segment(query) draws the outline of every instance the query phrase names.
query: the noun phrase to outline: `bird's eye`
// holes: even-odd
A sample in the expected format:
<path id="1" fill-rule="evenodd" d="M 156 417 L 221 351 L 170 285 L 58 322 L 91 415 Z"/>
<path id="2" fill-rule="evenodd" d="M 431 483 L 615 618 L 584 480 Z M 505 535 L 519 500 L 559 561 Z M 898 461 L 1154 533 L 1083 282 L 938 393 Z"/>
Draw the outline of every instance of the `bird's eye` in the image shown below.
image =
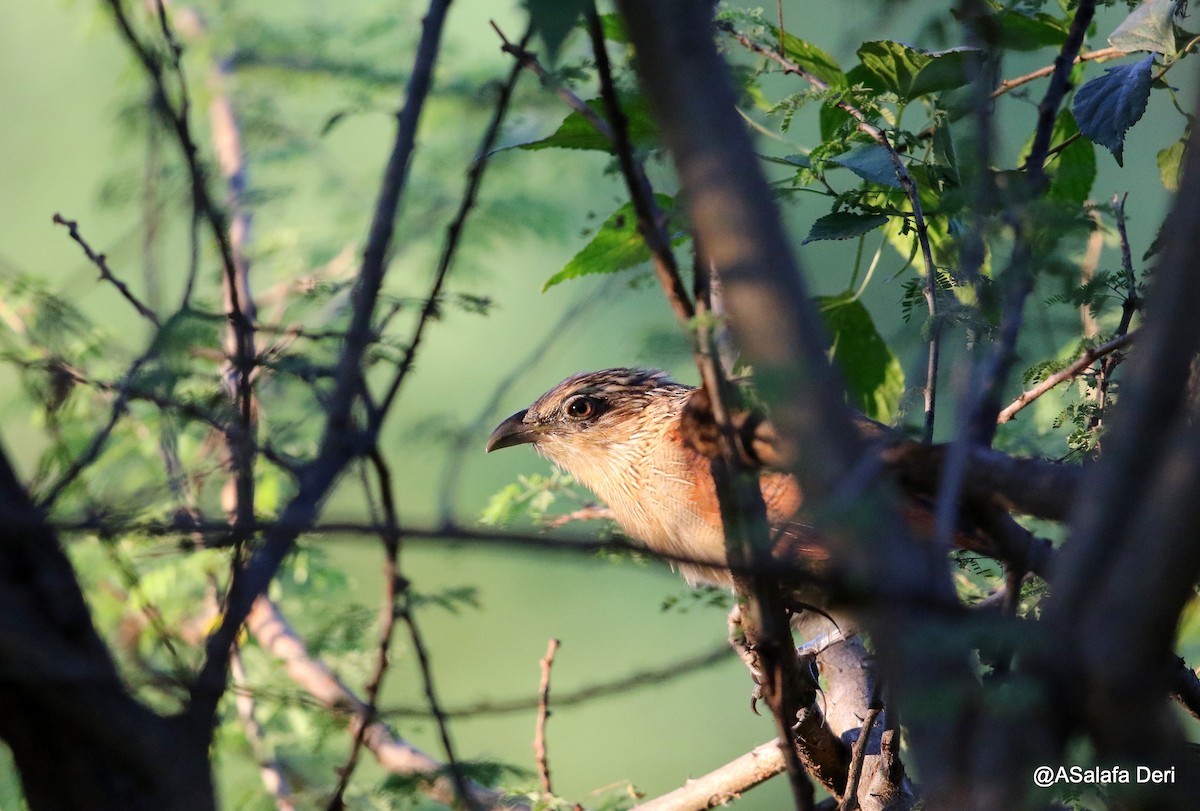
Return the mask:
<path id="1" fill-rule="evenodd" d="M 569 403 L 566 408 L 566 412 L 569 417 L 579 420 L 584 420 L 596 415 L 599 410 L 598 402 L 594 398 L 588 397 L 578 397 Z"/>

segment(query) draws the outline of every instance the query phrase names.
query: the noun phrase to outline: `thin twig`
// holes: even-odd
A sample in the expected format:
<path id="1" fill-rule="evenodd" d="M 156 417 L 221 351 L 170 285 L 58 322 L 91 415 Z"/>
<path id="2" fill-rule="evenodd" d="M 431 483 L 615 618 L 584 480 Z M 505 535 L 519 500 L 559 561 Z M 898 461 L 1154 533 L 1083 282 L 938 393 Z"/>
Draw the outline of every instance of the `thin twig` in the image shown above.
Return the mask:
<path id="1" fill-rule="evenodd" d="M 600 92 L 613 136 L 613 146 L 637 216 L 639 232 L 652 256 L 654 270 L 664 294 L 678 322 L 686 329 L 695 314 L 695 309 L 687 294 L 672 250 L 664 216 L 657 203 L 653 190 L 641 162 L 636 158 L 633 144 L 628 131 L 628 121 L 620 104 L 608 57 L 602 27 L 593 8 L 586 13 L 600 81 Z"/>
<path id="2" fill-rule="evenodd" d="M 417 658 L 426 700 L 436 725 L 441 743 L 447 759 L 447 766 L 459 802 L 466 811 L 470 811 L 476 806 L 465 776 L 457 758 L 449 731 L 449 721 L 442 709 L 436 690 L 428 650 L 411 609 L 409 593 L 405 592 L 404 597 L 397 609 L 398 615 L 408 627 L 410 640 Z"/>
<path id="3" fill-rule="evenodd" d="M 1002 410 L 997 417 L 997 424 L 1003 424 L 1013 419 L 1016 414 L 1040 397 L 1061 383 L 1073 379 L 1089 367 L 1097 360 L 1132 343 L 1136 336 L 1136 332 L 1122 335 L 1087 350 L 1069 365 L 1049 376 L 1039 384 L 1021 394 Z"/>
<path id="4" fill-rule="evenodd" d="M 550 712 L 550 683 L 551 671 L 555 655 L 560 643 L 558 639 L 550 638 L 546 653 L 540 661 L 540 679 L 538 697 L 538 709 L 533 746 L 537 771 L 542 789 L 548 796 L 553 794 L 546 744 L 546 727 Z"/>
<path id="5" fill-rule="evenodd" d="M 53 216 L 53 223 L 67 227 L 71 239 L 80 245 L 88 259 L 94 264 L 99 271 L 101 279 L 110 282 L 120 293 L 137 311 L 140 315 L 148 320 L 157 327 L 161 327 L 161 323 L 157 315 L 147 306 L 141 302 L 125 283 L 114 275 L 108 265 L 106 256 L 95 252 L 78 231 L 78 221 L 68 220 L 56 212 Z"/>
<path id="6" fill-rule="evenodd" d="M 1001 81 L 994 91 L 990 94 L 990 98 L 994 99 L 1018 87 L 1043 77 L 1049 76 L 1056 72 L 1057 62 L 1021 76 Z M 1125 56 L 1126 52 L 1116 48 L 1110 47 L 1102 49 L 1084 52 L 1076 56 L 1072 64 L 1096 60 L 1105 60 Z"/>
<path id="7" fill-rule="evenodd" d="M 376 719 L 378 696 L 390 663 L 390 650 L 396 621 L 398 596 L 406 586 L 399 573 L 398 556 L 401 536 L 394 498 L 390 469 L 377 447 L 372 447 L 369 459 L 377 477 L 380 502 L 383 513 L 380 534 L 385 553 L 383 566 L 384 592 L 381 598 L 379 617 L 380 627 L 377 645 L 375 669 L 365 685 L 366 715 L 364 722 L 358 726 L 346 764 L 339 771 L 339 780 L 327 806 L 328 811 L 339 811 L 345 807 L 344 795 L 359 759 L 367 728 Z"/>
<path id="8" fill-rule="evenodd" d="M 115 388 L 117 395 L 111 407 L 107 422 L 93 436 L 86 449 L 77 456 L 54 484 L 47 488 L 47 493 L 38 500 L 38 509 L 48 511 L 71 484 L 99 457 L 120 420 L 126 413 L 131 396 L 131 385 L 144 365 L 150 362 L 157 354 L 157 346 L 152 342 L 150 347 L 130 365 L 122 379 Z"/>
<path id="9" fill-rule="evenodd" d="M 601 136 L 610 141 L 614 140 L 614 134 L 608 122 L 583 100 L 561 83 L 553 82 L 551 77 L 534 54 L 524 47 L 524 42 L 515 45 L 509 41 L 503 32 L 494 21 L 488 21 L 503 43 L 500 50 L 513 56 L 520 67 L 531 71 L 546 85 L 552 85 L 552 90 L 575 111 L 585 118 Z"/>
<path id="10" fill-rule="evenodd" d="M 1128 194 L 1120 196 L 1114 195 L 1113 204 L 1121 247 L 1122 267 L 1126 285 L 1126 294 L 1122 304 L 1122 314 L 1115 335 L 1118 339 L 1127 336 L 1133 317 L 1141 303 L 1138 295 L 1136 278 L 1132 264 L 1131 251 L 1125 217 L 1125 204 Z M 1102 363 L 1097 375 L 1096 410 L 1089 420 L 1089 429 L 1094 430 L 1101 426 L 1108 403 L 1108 396 L 1113 373 L 1120 360 L 1116 355 L 1108 358 Z"/>
<path id="11" fill-rule="evenodd" d="M 614 515 L 611 508 L 594 505 L 588 505 L 571 512 L 560 515 L 545 523 L 546 529 L 556 529 L 576 521 L 601 520 L 614 520 Z"/>
<path id="12" fill-rule="evenodd" d="M 871 736 L 871 732 L 882 710 L 882 706 L 871 706 L 864 720 L 858 737 L 853 746 L 845 793 L 838 811 L 854 811 L 859 807 L 858 796 L 859 783 L 862 775 L 862 770 Z"/>

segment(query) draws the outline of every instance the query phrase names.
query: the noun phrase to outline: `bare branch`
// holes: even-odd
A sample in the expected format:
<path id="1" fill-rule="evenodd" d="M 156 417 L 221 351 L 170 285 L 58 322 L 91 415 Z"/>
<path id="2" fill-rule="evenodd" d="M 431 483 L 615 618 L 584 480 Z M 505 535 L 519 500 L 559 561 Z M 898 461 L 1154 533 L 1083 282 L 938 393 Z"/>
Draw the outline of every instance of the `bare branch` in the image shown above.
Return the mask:
<path id="1" fill-rule="evenodd" d="M 246 675 L 240 653 L 235 653 L 230 657 L 231 680 L 234 690 L 236 707 L 245 733 L 259 766 L 260 774 L 265 788 L 274 799 L 277 811 L 294 811 L 295 807 L 292 802 L 291 789 L 285 773 L 277 759 L 268 752 L 264 743 L 264 731 L 256 716 L 255 701 L 253 695 L 248 691 Z"/>
<path id="2" fill-rule="evenodd" d="M 731 762 L 703 776 L 691 779 L 683 786 L 669 793 L 636 805 L 630 811 L 702 811 L 727 804 L 749 790 L 784 771 L 784 765 L 782 749 L 778 740 L 772 740 L 759 746 Z"/>
<path id="3" fill-rule="evenodd" d="M 328 709 L 353 713 L 355 725 L 366 725 L 363 741 L 384 769 L 395 774 L 427 776 L 430 782 L 423 784 L 423 789 L 434 801 L 450 805 L 456 796 L 451 780 L 447 777 L 445 765 L 396 735 L 382 721 L 371 721 L 367 706 L 320 661 L 311 655 L 304 643 L 272 602 L 264 597 L 256 601 L 247 619 L 247 628 L 261 646 L 283 662 L 290 678 Z M 467 781 L 467 787 L 475 806 L 488 809 L 511 808 L 517 811 L 523 806 L 506 804 L 499 793 Z"/>
<path id="4" fill-rule="evenodd" d="M 1040 397 L 1058 385 L 1074 378 L 1092 365 L 1095 361 L 1131 344 L 1136 337 L 1136 333 L 1127 333 L 1089 349 L 1069 365 L 1049 376 L 1036 386 L 1024 392 L 998 414 L 997 423 L 1002 424 L 1012 420 L 1016 414 Z"/>
<path id="5" fill-rule="evenodd" d="M 474 207 L 482 181 L 519 78 L 520 64 L 513 67 L 497 98 L 492 117 L 484 133 L 479 147 L 467 173 L 467 182 L 457 212 L 447 228 L 445 242 L 429 295 L 419 317 L 403 361 L 397 370 L 372 424 L 377 425 L 390 408 L 412 366 L 427 326 L 435 314 L 439 295 L 452 265 L 468 218 Z M 531 29 L 527 29 L 521 40 L 521 47 L 531 38 Z"/>

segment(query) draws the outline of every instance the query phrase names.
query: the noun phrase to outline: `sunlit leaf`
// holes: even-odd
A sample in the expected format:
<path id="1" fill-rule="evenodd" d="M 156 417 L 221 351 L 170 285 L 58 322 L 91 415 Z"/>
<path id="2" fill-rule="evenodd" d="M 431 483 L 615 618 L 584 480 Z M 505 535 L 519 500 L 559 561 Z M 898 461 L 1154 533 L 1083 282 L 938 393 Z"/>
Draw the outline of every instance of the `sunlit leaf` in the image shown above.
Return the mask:
<path id="1" fill-rule="evenodd" d="M 1163 185 L 1169 191 L 1177 191 L 1182 159 L 1186 142 L 1186 139 L 1182 139 L 1167 147 L 1157 153 L 1157 164 Z"/>
<path id="2" fill-rule="evenodd" d="M 831 87 L 841 87 L 846 85 L 847 81 L 846 75 L 833 57 L 820 48 L 785 31 L 783 38 L 783 53 L 786 58 Z M 776 44 L 779 40 L 779 29 L 775 26 L 767 25 L 770 37 Z"/>
<path id="3" fill-rule="evenodd" d="M 857 52 L 863 65 L 882 85 L 881 89 L 892 91 L 906 101 L 928 94 L 960 87 L 968 82 L 967 60 L 973 53 L 972 49 L 960 48 L 937 52 L 926 51 L 892 41 L 871 41 L 863 44 Z"/>
<path id="4" fill-rule="evenodd" d="M 1080 204 L 1088 199 L 1097 173 L 1094 145 L 1086 139 L 1078 138 L 1050 158 L 1046 164 L 1046 173 L 1050 179 L 1049 198 Z M 1060 110 L 1052 131 L 1051 143 L 1056 145 L 1064 143 L 1080 132 L 1069 109 Z M 1028 155 L 1032 145 L 1032 136 L 1024 146 L 1019 159 L 1022 163 Z"/>
<path id="5" fill-rule="evenodd" d="M 652 257 L 638 229 L 636 214 L 632 202 L 625 204 L 606 220 L 587 245 L 569 261 L 565 267 L 546 281 L 543 291 L 563 281 L 585 275 L 613 273 L 644 263 Z M 661 210 L 668 212 L 673 208 L 674 202 L 668 195 L 657 194 L 656 199 Z M 672 234 L 672 246 L 680 245 L 687 237 L 685 233 Z"/>
<path id="6" fill-rule="evenodd" d="M 847 291 L 839 296 L 818 297 L 818 304 L 831 339 L 830 358 L 841 370 L 845 378 L 851 403 L 873 419 L 890 424 L 898 418 L 899 404 L 905 388 L 904 372 L 899 360 L 880 336 L 866 308 Z"/>
<path id="7" fill-rule="evenodd" d="M 1107 39 L 1110 45 L 1124 52 L 1149 51 L 1165 54 L 1174 54 L 1176 46 L 1174 19 L 1179 4 L 1178 0 L 1147 0 L 1136 7 Z"/>
<path id="8" fill-rule="evenodd" d="M 554 133 L 544 139 L 520 145 L 521 149 L 531 150 L 555 148 L 599 150 L 614 153 L 614 147 L 611 141 L 599 133 L 591 123 L 579 112 L 571 112 L 561 123 Z M 621 106 L 626 119 L 629 136 L 634 146 L 641 147 L 653 145 L 657 138 L 657 128 L 650 114 L 648 104 L 643 96 L 631 93 L 621 95 Z M 603 118 L 608 119 L 602 98 L 587 101 L 588 106 Z"/>
<path id="9" fill-rule="evenodd" d="M 995 15 L 999 25 L 998 46 L 1020 51 L 1030 51 L 1048 47 L 1058 47 L 1065 39 L 1069 30 L 1068 21 L 1043 13 L 1031 13 L 1018 9 L 1005 9 Z"/>

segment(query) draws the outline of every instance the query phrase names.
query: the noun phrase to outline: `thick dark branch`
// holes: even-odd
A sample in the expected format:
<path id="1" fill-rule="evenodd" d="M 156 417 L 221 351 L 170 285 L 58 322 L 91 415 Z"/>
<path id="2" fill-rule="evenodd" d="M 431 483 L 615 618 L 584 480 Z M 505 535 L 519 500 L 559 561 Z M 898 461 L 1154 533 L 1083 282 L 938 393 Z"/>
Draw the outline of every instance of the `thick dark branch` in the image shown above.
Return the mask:
<path id="1" fill-rule="evenodd" d="M 299 490 L 283 511 L 283 527 L 270 532 L 245 568 L 233 579 L 222 623 L 206 643 L 206 660 L 193 690 L 188 712 L 193 721 L 210 730 L 219 698 L 224 689 L 228 657 L 237 634 L 252 604 L 266 589 L 301 530 L 315 521 L 326 495 L 347 464 L 361 451 L 352 417 L 353 407 L 362 387 L 362 360 L 372 339 L 371 321 L 386 269 L 386 260 L 415 142 L 416 127 L 431 85 L 433 70 L 449 0 L 432 0 L 425 21 L 406 95 L 405 105 L 398 116 L 397 132 L 381 186 L 355 292 L 353 314 L 337 372 L 336 385 L 330 401 L 326 427 L 317 458 L 301 471 Z"/>
<path id="2" fill-rule="evenodd" d="M 860 614 L 879 647 L 880 657 L 900 696 L 935 679 L 971 695 L 973 678 L 967 658 L 952 650 L 914 652 L 899 643 L 912 632 L 932 632 L 933 624 L 954 616 L 956 602 L 943 558 L 933 548 L 913 543 L 896 515 L 889 512 L 875 477 L 862 476 L 862 446 L 844 406 L 843 389 L 825 359 L 826 342 L 747 132 L 736 112 L 736 101 L 724 64 L 716 50 L 705 7 L 686 0 L 641 3 L 619 2 L 638 55 L 642 82 L 679 175 L 699 250 L 718 270 L 734 336 L 754 367 L 757 386 L 769 404 L 801 483 L 824 528 L 833 529 L 835 566 L 849 566 L 872 593 Z M 949 745 L 954 712 L 939 719 L 914 717 L 909 729 L 929 757 L 926 776 L 935 798 L 952 786 L 970 782 L 966 771 L 954 767 L 958 754 Z"/>
<path id="3" fill-rule="evenodd" d="M 1200 433 L 1189 410 L 1187 393 L 1193 358 L 1200 350 L 1200 322 L 1195 318 L 1194 305 L 1200 298 L 1200 276 L 1194 272 L 1195 257 L 1200 251 L 1200 197 L 1180 193 L 1163 228 L 1165 239 L 1154 274 L 1137 351 L 1131 354 L 1123 381 L 1120 407 L 1114 415 L 1100 462 L 1091 467 L 1074 514 L 1071 536 L 1060 558 L 1057 582 L 1044 618 L 1057 635 L 1055 667 L 1064 675 L 1079 667 L 1084 687 L 1078 708 L 1102 755 L 1157 761 L 1177 757 L 1183 737 L 1162 698 L 1171 691 L 1174 635 L 1178 617 L 1200 572 L 1200 520 L 1195 492 L 1200 491 Z M 1187 146 L 1181 189 L 1200 184 L 1200 133 L 1193 131 Z"/>
<path id="4" fill-rule="evenodd" d="M 457 212 L 447 228 L 446 237 L 434 280 L 403 359 L 372 422 L 373 426 L 378 425 L 391 407 L 399 390 L 411 369 L 426 329 L 437 311 L 439 297 L 456 254 L 468 218 L 475 205 L 478 193 L 519 79 L 520 69 L 519 63 L 511 71 L 498 96 L 491 119 L 485 131 L 475 157 L 467 173 L 467 182 Z M 521 39 L 521 46 L 527 43 L 532 33 L 528 29 Z"/>

